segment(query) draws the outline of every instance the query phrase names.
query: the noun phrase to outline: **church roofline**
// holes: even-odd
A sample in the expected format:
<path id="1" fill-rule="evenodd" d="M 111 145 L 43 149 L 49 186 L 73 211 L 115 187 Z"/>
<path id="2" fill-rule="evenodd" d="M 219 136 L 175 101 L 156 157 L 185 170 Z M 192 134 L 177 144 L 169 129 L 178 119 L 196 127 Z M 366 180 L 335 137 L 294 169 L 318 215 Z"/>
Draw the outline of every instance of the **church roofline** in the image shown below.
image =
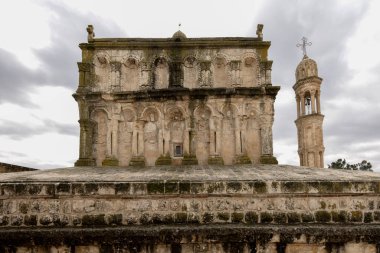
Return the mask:
<path id="1" fill-rule="evenodd" d="M 196 46 L 205 47 L 258 47 L 269 48 L 272 42 L 268 41 L 264 41 L 261 39 L 254 37 L 206 37 L 202 38 L 188 38 L 185 40 L 177 41 L 172 38 L 95 38 L 91 40 L 87 43 L 83 43 L 79 44 L 80 49 L 91 48 L 100 48 L 105 47 L 109 48 L 118 47 L 192 47 Z"/>

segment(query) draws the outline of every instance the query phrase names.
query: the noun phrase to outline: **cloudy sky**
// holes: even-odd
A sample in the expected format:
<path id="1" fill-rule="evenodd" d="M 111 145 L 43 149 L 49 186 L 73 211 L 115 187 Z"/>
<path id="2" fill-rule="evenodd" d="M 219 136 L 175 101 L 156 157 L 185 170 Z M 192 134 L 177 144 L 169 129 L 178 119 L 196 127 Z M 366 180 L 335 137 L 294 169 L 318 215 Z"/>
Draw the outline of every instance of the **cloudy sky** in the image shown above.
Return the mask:
<path id="1" fill-rule="evenodd" d="M 94 24 L 96 37 L 170 37 L 178 28 L 178 22 L 182 23 L 182 30 L 189 37 L 254 36 L 257 24 L 264 23 L 264 39 L 272 41 L 269 57 L 274 61 L 272 76 L 273 84 L 282 86 L 275 105 L 274 151 L 280 163 L 298 165 L 296 130 L 295 124 L 296 110 L 293 86 L 295 80 L 294 71 L 303 54 L 296 45 L 304 35 L 314 44 L 308 50 L 308 55 L 317 61 L 320 75 L 323 79 L 321 100 L 324 117 L 325 164 L 342 157 L 353 163 L 366 159 L 371 162 L 376 170 L 380 172 L 380 25 L 380 1 L 334 0 L 263 0 L 259 1 L 223 0 L 202 0 L 184 1 L 180 0 L 98 1 L 33 1 L 9 0 L 0 7 L 0 161 L 38 168 L 48 168 L 71 166 L 78 157 L 79 133 L 77 105 L 71 95 L 77 87 L 78 77 L 76 62 L 80 61 L 81 53 L 77 45 L 87 40 L 86 25 Z"/>

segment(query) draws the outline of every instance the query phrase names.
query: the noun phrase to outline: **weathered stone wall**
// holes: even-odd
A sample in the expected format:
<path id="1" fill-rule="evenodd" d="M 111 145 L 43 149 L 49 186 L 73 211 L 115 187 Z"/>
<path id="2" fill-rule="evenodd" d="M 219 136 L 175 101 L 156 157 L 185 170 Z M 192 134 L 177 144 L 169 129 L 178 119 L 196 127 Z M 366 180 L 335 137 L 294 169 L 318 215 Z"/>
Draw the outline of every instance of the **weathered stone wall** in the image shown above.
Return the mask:
<path id="1" fill-rule="evenodd" d="M 37 169 L 22 166 L 11 164 L 5 163 L 1 163 L 0 161 L 0 173 L 16 172 L 27 171 L 32 171 Z"/>
<path id="2" fill-rule="evenodd" d="M 96 180 L 56 182 L 39 181 L 34 179 L 30 183 L 22 182 L 1 182 L 0 221 L 0 239 L 0 244 L 6 245 L 5 239 L 12 245 L 27 247 L 29 251 L 32 244 L 40 250 L 47 251 L 46 246 L 67 245 L 63 247 L 74 247 L 76 253 L 85 249 L 89 252 L 115 252 L 122 249 L 127 252 L 376 252 L 376 244 L 380 239 L 380 180 L 337 180 L 333 181 L 317 180 L 288 180 L 268 179 L 264 180 L 247 178 L 236 180 L 140 180 L 110 182 Z M 120 174 L 121 178 L 126 174 Z"/>
<path id="3" fill-rule="evenodd" d="M 272 133 L 274 101 L 279 88 L 271 84 L 271 61 L 267 59 L 267 53 L 270 43 L 259 38 L 200 38 L 188 39 L 180 33 L 171 38 L 165 39 L 93 39 L 80 45 L 82 52 L 82 62 L 78 63 L 79 73 L 79 86 L 74 96 L 79 105 L 81 130 L 80 143 L 80 157 L 76 166 L 116 166 L 150 166 L 166 164 L 178 165 L 183 164 L 211 164 L 278 163 L 273 156 L 273 146 Z M 222 145 L 223 140 L 231 145 Z"/>

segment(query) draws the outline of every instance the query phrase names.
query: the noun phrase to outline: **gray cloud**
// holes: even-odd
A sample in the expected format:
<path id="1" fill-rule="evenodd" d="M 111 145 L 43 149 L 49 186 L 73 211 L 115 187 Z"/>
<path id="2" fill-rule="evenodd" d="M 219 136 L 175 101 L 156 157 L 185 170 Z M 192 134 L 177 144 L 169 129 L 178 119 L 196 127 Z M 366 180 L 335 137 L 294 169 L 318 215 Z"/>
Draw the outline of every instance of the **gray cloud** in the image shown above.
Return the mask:
<path id="1" fill-rule="evenodd" d="M 0 136 L 3 135 L 15 140 L 21 140 L 33 136 L 52 132 L 61 134 L 65 135 L 78 136 L 79 134 L 79 127 L 75 124 L 58 123 L 48 119 L 42 120 L 40 125 L 34 126 L 23 123 L 16 122 L 7 120 L 2 120 L 0 124 Z"/>
<path id="2" fill-rule="evenodd" d="M 33 86 L 44 82 L 44 77 L 40 70 L 34 71 L 26 67 L 11 53 L 5 50 L 0 48 L 0 104 L 5 101 L 12 103 L 23 104 L 23 105 L 27 104 L 31 105 L 28 96 L 28 92 L 30 92 Z"/>
<path id="3" fill-rule="evenodd" d="M 85 29 L 88 24 L 93 23 L 97 32 L 105 36 L 115 37 L 116 36 L 125 36 L 125 32 L 115 24 L 91 13 L 82 14 L 61 4 L 50 2 L 44 2 L 44 7 L 52 14 L 52 18 L 49 24 L 51 32 L 50 46 L 40 49 L 35 49 L 34 53 L 41 64 L 37 70 L 32 70 L 16 59 L 15 55 L 0 48 L 0 85 L 1 89 L 0 96 L 0 104 L 6 102 L 23 105 L 31 103 L 27 94 L 34 88 L 40 86 L 60 86 L 72 89 L 74 91 L 78 84 L 78 72 L 76 62 L 80 61 L 81 55 L 80 49 L 74 46 L 87 41 L 87 34 Z"/>

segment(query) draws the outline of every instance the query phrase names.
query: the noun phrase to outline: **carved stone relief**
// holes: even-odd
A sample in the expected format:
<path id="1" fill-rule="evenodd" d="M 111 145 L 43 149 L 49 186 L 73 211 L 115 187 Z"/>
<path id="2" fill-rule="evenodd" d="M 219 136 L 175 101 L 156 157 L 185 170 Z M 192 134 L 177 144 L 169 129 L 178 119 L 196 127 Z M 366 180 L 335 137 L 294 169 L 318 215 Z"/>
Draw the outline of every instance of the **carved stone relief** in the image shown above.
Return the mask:
<path id="1" fill-rule="evenodd" d="M 147 110 L 146 110 L 144 114 L 144 120 L 145 122 L 143 132 L 144 149 L 144 153 L 145 161 L 147 166 L 154 166 L 155 164 L 156 159 L 158 158 L 160 154 L 159 150 L 160 136 L 160 132 L 158 120 L 158 113 L 155 109 L 151 108 Z"/>
<path id="2" fill-rule="evenodd" d="M 228 143 L 228 145 L 222 145 L 221 153 L 222 153 L 223 160 L 225 165 L 231 165 L 233 164 L 236 153 L 236 134 L 235 132 L 236 128 L 235 121 L 236 113 L 232 105 L 226 105 L 223 111 L 222 130 L 222 137 L 223 143 Z"/>
<path id="3" fill-rule="evenodd" d="M 253 163 L 259 163 L 260 159 L 261 148 L 260 133 L 260 128 L 259 119 L 255 110 L 252 110 L 245 117 L 244 116 L 242 129 L 243 133 L 242 143 L 243 147 L 243 152 L 247 152 L 246 153 Z"/>
<path id="4" fill-rule="evenodd" d="M 152 87 L 152 84 L 150 76 L 151 76 L 151 67 L 149 63 L 145 61 L 144 61 L 142 62 L 141 63 L 140 83 L 140 88 L 143 89 L 148 89 Z"/>
<path id="5" fill-rule="evenodd" d="M 182 87 L 183 85 L 184 76 L 182 62 L 172 62 L 170 65 L 170 83 L 169 83 L 171 87 Z"/>
<path id="6" fill-rule="evenodd" d="M 173 108 L 170 112 L 169 117 L 170 123 L 169 121 L 170 141 L 170 152 L 172 156 L 182 156 L 183 154 L 184 141 L 186 133 L 185 130 L 185 121 L 182 113 L 180 109 L 176 108 Z"/>
<path id="7" fill-rule="evenodd" d="M 122 71 L 122 79 L 121 77 L 122 83 L 122 90 L 129 91 L 139 90 L 137 86 L 140 82 L 139 77 L 139 64 L 137 60 L 133 57 L 129 57 L 123 62 Z"/>
<path id="8" fill-rule="evenodd" d="M 93 156 L 96 160 L 96 164 L 97 166 L 101 166 L 102 165 L 102 161 L 106 158 L 107 149 L 107 145 L 108 123 L 108 117 L 105 111 L 101 110 L 96 110 L 96 111 L 92 113 L 92 117 L 91 118 L 95 124 L 94 123 L 93 139 L 94 143 L 93 144 Z"/>
<path id="9" fill-rule="evenodd" d="M 199 85 L 201 87 L 211 87 L 212 85 L 212 79 L 211 62 L 209 61 L 202 61 L 204 62 L 200 62 L 199 66 L 200 66 Z"/>
<path id="10" fill-rule="evenodd" d="M 122 114 L 122 118 L 121 116 L 122 121 L 119 121 L 118 131 L 118 139 L 119 137 L 118 144 L 119 146 L 118 151 L 119 165 L 124 166 L 128 166 L 129 163 L 132 156 L 133 136 L 135 125 L 135 121 L 136 117 L 134 111 L 130 109 L 124 109 L 121 114 Z"/>
<path id="11" fill-rule="evenodd" d="M 228 81 L 227 62 L 227 60 L 222 56 L 217 56 L 214 61 L 214 87 L 227 87 Z"/>
<path id="12" fill-rule="evenodd" d="M 231 61 L 230 64 L 231 82 L 232 86 L 240 86 L 241 84 L 241 62 L 239 61 Z"/>
<path id="13" fill-rule="evenodd" d="M 168 61 L 163 57 L 158 57 L 154 62 L 154 73 L 153 77 L 154 84 L 154 88 L 159 89 L 161 89 L 168 88 L 169 84 L 169 68 Z"/>
<path id="14" fill-rule="evenodd" d="M 107 54 L 103 53 L 99 53 L 94 57 L 95 73 L 95 79 L 96 89 L 103 90 L 107 90 L 110 86 L 110 74 L 111 68 L 109 62 L 109 58 Z"/>
<path id="15" fill-rule="evenodd" d="M 114 91 L 120 91 L 121 72 L 121 64 L 120 62 L 112 61 L 114 62 L 110 62 L 110 66 L 111 72 L 110 72 L 111 90 Z"/>
<path id="16" fill-rule="evenodd" d="M 257 86 L 257 62 L 255 58 L 253 57 L 246 57 L 242 65 L 242 83 L 244 87 L 250 87 Z"/>
<path id="17" fill-rule="evenodd" d="M 196 122 L 196 156 L 200 165 L 206 165 L 208 160 L 210 148 L 209 149 L 210 143 L 210 119 L 211 113 L 210 109 L 204 106 L 202 106 L 197 108 L 195 112 Z"/>
<path id="18" fill-rule="evenodd" d="M 198 71 L 196 59 L 194 56 L 189 56 L 185 58 L 184 63 L 184 86 L 190 88 L 195 88 L 199 85 L 197 85 L 198 77 Z"/>

